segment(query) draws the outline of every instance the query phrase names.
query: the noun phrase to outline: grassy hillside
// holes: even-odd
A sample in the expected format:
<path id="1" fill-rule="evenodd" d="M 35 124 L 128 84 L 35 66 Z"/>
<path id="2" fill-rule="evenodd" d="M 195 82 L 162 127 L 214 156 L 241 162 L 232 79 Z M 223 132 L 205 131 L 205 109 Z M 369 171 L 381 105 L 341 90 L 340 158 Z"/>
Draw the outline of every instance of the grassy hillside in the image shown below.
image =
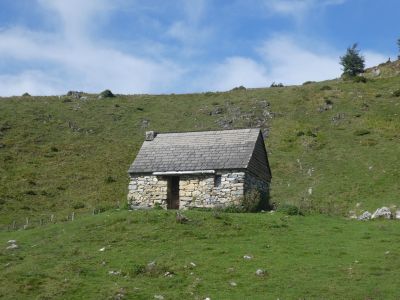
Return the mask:
<path id="1" fill-rule="evenodd" d="M 171 299 L 279 299 L 398 299 L 400 280 L 398 273 L 400 266 L 400 223 L 396 221 L 361 222 L 326 216 L 285 216 L 278 213 L 242 214 L 216 214 L 192 211 L 185 213 L 192 220 L 186 224 L 176 224 L 174 212 L 153 210 L 137 212 L 108 212 L 62 224 L 50 225 L 34 229 L 0 233 L 0 298 L 9 299 L 155 299 L 156 295 Z M 19 249 L 5 250 L 8 239 L 16 239 Z M 257 269 L 265 271 L 263 276 L 256 276 Z M 244 259 L 245 254 L 251 259 Z"/>
<path id="2" fill-rule="evenodd" d="M 180 95 L 137 95 L 98 99 L 95 94 L 76 99 L 70 96 L 52 97 L 23 97 L 1 98 L 0 103 L 0 224 L 5 225 L 15 220 L 20 223 L 27 217 L 39 219 L 48 218 L 52 213 L 59 218 L 64 217 L 72 212 L 90 211 L 94 208 L 107 208 L 125 204 L 128 182 L 127 169 L 141 146 L 145 130 L 168 131 L 182 131 L 262 126 L 268 135 L 266 141 L 273 177 L 271 196 L 272 202 L 296 204 L 306 211 L 314 211 L 332 214 L 346 214 L 358 204 L 358 210 L 367 209 L 371 210 L 383 205 L 400 205 L 400 159 L 400 99 L 395 92 L 400 89 L 400 76 L 381 76 L 364 83 L 347 82 L 336 80 L 290 87 L 240 90 L 227 92 Z"/>

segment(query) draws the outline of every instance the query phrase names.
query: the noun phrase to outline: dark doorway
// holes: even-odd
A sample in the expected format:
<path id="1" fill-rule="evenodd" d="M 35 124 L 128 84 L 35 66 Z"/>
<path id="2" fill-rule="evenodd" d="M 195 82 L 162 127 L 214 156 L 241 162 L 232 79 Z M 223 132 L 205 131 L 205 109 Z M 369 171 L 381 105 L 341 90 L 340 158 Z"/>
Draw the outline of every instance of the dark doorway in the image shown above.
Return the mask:
<path id="1" fill-rule="evenodd" d="M 168 178 L 168 182 L 167 199 L 167 208 L 170 209 L 179 209 L 179 177 L 177 176 L 173 176 Z"/>

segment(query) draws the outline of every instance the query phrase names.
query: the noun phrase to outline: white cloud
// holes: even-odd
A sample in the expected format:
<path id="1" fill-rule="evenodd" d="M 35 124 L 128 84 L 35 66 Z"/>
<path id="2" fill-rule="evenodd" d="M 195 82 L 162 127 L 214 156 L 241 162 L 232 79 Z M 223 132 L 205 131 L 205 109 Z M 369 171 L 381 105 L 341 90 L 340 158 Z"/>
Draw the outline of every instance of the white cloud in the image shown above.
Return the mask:
<path id="1" fill-rule="evenodd" d="M 169 89 L 183 73 L 183 68 L 165 59 L 152 59 L 125 53 L 92 40 L 89 33 L 90 24 L 95 23 L 99 10 L 107 8 L 108 1 L 83 1 L 39 0 L 39 4 L 48 9 L 47 13 L 53 14 L 55 18 L 59 17 L 63 20 L 61 30 L 55 33 L 37 32 L 22 28 L 11 28 L 0 30 L 0 57 L 19 62 L 23 61 L 40 67 L 33 67 L 28 70 L 23 70 L 17 74 L 1 74 L 2 83 L 1 95 L 8 95 L 22 94 L 24 92 L 46 94 L 61 94 L 71 89 L 92 92 L 97 92 L 109 88 L 118 93 L 138 93 L 161 92 L 169 91 Z M 54 80 L 52 76 L 59 76 L 59 80 Z"/>
<path id="2" fill-rule="evenodd" d="M 370 67 L 376 66 L 387 61 L 390 56 L 391 55 L 387 55 L 380 53 L 378 53 L 373 51 L 367 50 L 367 51 L 360 53 L 364 56 L 365 60 L 365 64 L 367 68 Z M 391 58 L 396 57 L 392 55 Z"/>
<path id="3" fill-rule="evenodd" d="M 288 16 L 293 18 L 298 21 L 302 21 L 307 15 L 311 10 L 325 8 L 332 5 L 338 5 L 342 4 L 347 0 L 264 0 L 265 7 L 270 14 L 278 14 Z"/>
<path id="4" fill-rule="evenodd" d="M 304 41 L 298 40 L 290 36 L 284 36 L 280 35 L 266 40 L 258 50 L 259 55 L 258 59 L 252 59 L 244 57 L 234 57 L 228 58 L 222 63 L 215 66 L 211 66 L 208 73 L 197 79 L 198 89 L 203 91 L 210 90 L 228 90 L 234 87 L 242 85 L 246 87 L 264 87 L 269 86 L 272 82 L 281 83 L 288 85 L 301 84 L 308 80 L 319 81 L 337 78 L 342 74 L 341 66 L 339 63 L 340 52 L 332 50 L 327 51 L 328 47 Z M 369 51 L 361 52 L 365 57 L 367 66 L 372 66 L 386 61 L 388 56 L 378 53 Z"/>
<path id="5" fill-rule="evenodd" d="M 228 90 L 241 85 L 248 87 L 259 87 L 266 86 L 268 79 L 265 67 L 262 65 L 251 59 L 243 57 L 230 57 L 220 64 L 211 68 L 212 71 L 204 75 L 203 79 L 200 79 L 200 90 Z"/>
<path id="6" fill-rule="evenodd" d="M 281 82 L 285 84 L 299 84 L 308 80 L 316 80 L 314 81 L 329 79 L 337 77 L 341 74 L 339 62 L 339 54 L 335 52 L 324 52 L 317 49 L 309 48 L 314 46 L 309 44 L 309 47 L 302 46 L 302 44 L 290 37 L 275 37 L 266 41 L 259 51 L 263 61 L 269 66 L 269 76 L 276 82 Z"/>

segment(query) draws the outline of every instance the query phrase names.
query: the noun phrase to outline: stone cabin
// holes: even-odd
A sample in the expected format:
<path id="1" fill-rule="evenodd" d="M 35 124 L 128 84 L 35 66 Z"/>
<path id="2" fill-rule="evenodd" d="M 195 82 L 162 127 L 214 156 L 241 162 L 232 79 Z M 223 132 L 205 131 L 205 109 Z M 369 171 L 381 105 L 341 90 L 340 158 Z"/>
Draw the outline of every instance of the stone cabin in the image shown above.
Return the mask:
<path id="1" fill-rule="evenodd" d="M 208 208 L 238 204 L 245 194 L 252 190 L 259 190 L 265 208 L 268 204 L 271 173 L 263 137 L 260 129 L 240 129 L 235 130 L 171 133 L 164 133 L 146 132 L 146 138 L 136 158 L 128 171 L 130 177 L 128 201 L 132 208 L 141 208 L 159 206 L 168 209 Z"/>

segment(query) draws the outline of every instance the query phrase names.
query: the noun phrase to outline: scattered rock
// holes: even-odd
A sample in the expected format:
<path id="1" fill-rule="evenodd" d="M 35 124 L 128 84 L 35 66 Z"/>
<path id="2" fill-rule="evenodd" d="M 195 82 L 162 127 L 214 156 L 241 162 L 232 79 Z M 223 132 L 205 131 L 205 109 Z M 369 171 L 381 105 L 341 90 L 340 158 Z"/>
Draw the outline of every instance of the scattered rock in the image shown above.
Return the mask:
<path id="1" fill-rule="evenodd" d="M 386 251 L 385 254 L 386 255 L 390 254 L 390 251 Z"/>
<path id="2" fill-rule="evenodd" d="M 8 240 L 8 242 L 6 243 L 12 244 L 16 244 L 17 241 L 15 240 Z"/>
<path id="3" fill-rule="evenodd" d="M 161 295 L 154 295 L 154 298 L 159 300 L 163 300 L 165 298 Z"/>
<path id="4" fill-rule="evenodd" d="M 249 255 L 244 255 L 243 258 L 247 260 L 251 260 L 253 257 Z"/>
<path id="5" fill-rule="evenodd" d="M 371 219 L 372 215 L 370 212 L 366 211 L 365 212 L 357 218 L 359 219 L 357 220 L 367 220 Z"/>
<path id="6" fill-rule="evenodd" d="M 395 214 L 395 219 L 400 219 L 400 210 L 397 210 Z"/>
<path id="7" fill-rule="evenodd" d="M 101 252 L 104 252 L 105 251 L 105 247 L 102 248 L 98 250 Z"/>
<path id="8" fill-rule="evenodd" d="M 232 280 L 229 284 L 234 287 L 238 286 L 237 285 L 237 283 L 233 281 Z"/>
<path id="9" fill-rule="evenodd" d="M 167 271 L 168 272 L 164 273 L 164 277 L 173 277 L 174 273 Z"/>
<path id="10" fill-rule="evenodd" d="M 190 262 L 190 264 L 192 267 L 196 267 L 196 264 L 194 262 Z"/>
<path id="11" fill-rule="evenodd" d="M 374 77 L 376 77 L 380 75 L 381 74 L 381 70 L 377 67 L 375 67 L 372 69 L 372 73 Z"/>
<path id="12" fill-rule="evenodd" d="M 110 275 L 121 275 L 121 271 L 120 270 L 116 271 L 115 271 L 112 270 L 107 273 Z"/>
<path id="13" fill-rule="evenodd" d="M 84 92 L 76 91 L 68 91 L 67 96 L 68 96 L 78 99 L 82 97 L 83 93 Z"/>
<path id="14" fill-rule="evenodd" d="M 188 219 L 188 218 L 178 211 L 176 213 L 176 222 L 179 223 L 184 224 L 182 223 L 186 223 L 191 220 Z"/>
<path id="15" fill-rule="evenodd" d="M 392 215 L 390 209 L 387 207 L 380 207 L 382 208 L 378 208 L 372 215 L 371 218 L 374 219 L 381 218 L 390 219 Z"/>
<path id="16" fill-rule="evenodd" d="M 210 111 L 209 115 L 218 115 L 223 113 L 223 109 L 220 107 L 216 107 L 211 111 Z"/>
<path id="17" fill-rule="evenodd" d="M 6 248 L 6 249 L 10 250 L 17 249 L 19 248 L 17 244 L 11 244 L 11 245 Z"/>
<path id="18" fill-rule="evenodd" d="M 265 270 L 261 269 L 257 269 L 255 273 L 257 276 L 265 276 L 265 272 L 266 274 Z"/>

